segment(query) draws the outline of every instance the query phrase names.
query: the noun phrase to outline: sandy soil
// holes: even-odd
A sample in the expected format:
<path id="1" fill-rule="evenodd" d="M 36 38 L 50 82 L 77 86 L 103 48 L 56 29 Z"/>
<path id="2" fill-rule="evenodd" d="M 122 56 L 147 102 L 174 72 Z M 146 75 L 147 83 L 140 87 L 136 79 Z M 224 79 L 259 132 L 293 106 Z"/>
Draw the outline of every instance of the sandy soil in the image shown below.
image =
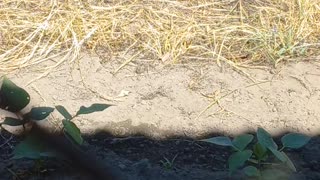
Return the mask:
<path id="1" fill-rule="evenodd" d="M 186 64 L 170 65 L 159 62 L 149 62 L 141 60 L 137 60 L 125 66 L 114 75 L 114 71 L 122 64 L 118 61 L 105 62 L 97 56 L 87 54 L 82 57 L 78 65 L 73 66 L 66 63 L 53 71 L 49 75 L 34 81 L 43 72 L 37 72 L 36 67 L 16 72 L 8 75 L 16 84 L 26 88 L 31 95 L 33 106 L 46 106 L 63 105 L 74 114 L 81 105 L 87 106 L 93 103 L 107 103 L 116 105 L 106 110 L 106 111 L 84 116 L 75 120 L 83 133 L 90 133 L 102 130 L 118 135 L 125 136 L 138 133 L 157 138 L 162 138 L 174 135 L 193 137 L 197 137 L 212 133 L 222 133 L 228 135 L 235 135 L 247 131 L 253 131 L 259 126 L 264 128 L 274 135 L 287 131 L 299 132 L 311 135 L 320 135 L 320 62 L 314 61 L 293 63 L 277 69 L 245 69 L 246 72 L 260 84 L 256 84 L 245 75 L 234 70 L 226 65 L 221 69 L 215 63 L 201 62 L 190 62 Z M 219 101 L 202 114 L 202 111 L 215 100 Z M 54 118 L 62 118 L 57 113 Z"/>

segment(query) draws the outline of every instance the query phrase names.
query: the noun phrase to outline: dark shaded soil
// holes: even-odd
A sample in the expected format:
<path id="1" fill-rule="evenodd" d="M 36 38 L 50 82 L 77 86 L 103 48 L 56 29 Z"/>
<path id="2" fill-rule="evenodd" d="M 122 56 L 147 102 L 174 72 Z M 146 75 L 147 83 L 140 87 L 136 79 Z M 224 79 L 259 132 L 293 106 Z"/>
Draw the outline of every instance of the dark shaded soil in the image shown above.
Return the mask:
<path id="1" fill-rule="evenodd" d="M 199 180 L 238 179 L 247 179 L 240 171 L 231 177 L 228 175 L 227 160 L 232 151 L 228 148 L 189 139 L 184 139 L 180 138 L 161 141 L 156 141 L 140 136 L 121 138 L 117 138 L 102 134 L 97 134 L 96 136 L 86 137 L 86 144 L 84 148 L 87 153 L 95 154 L 99 159 L 108 164 L 118 168 L 125 174 L 125 179 L 134 180 L 191 180 L 195 179 Z M 55 159 L 48 159 L 41 162 L 37 162 L 29 160 L 11 160 L 14 145 L 18 143 L 20 139 L 14 138 L 11 139 L 9 134 L 2 132 L 0 139 L 0 179 L 73 179 L 92 179 L 78 170 L 72 167 L 68 161 Z M 306 146 L 298 150 L 288 150 L 288 156 L 292 159 L 298 171 L 294 174 L 283 167 L 283 171 L 286 176 L 279 179 L 312 180 L 320 180 L 320 137 L 314 137 Z"/>

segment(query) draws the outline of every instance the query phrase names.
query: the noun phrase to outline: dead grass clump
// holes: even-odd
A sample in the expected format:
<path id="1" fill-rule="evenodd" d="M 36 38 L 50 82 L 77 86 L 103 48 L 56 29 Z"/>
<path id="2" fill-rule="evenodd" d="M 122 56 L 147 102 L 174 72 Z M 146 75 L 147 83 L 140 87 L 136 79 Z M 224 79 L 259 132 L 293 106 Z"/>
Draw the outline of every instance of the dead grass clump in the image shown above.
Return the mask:
<path id="1" fill-rule="evenodd" d="M 203 0 L 199 1 L 179 0 L 151 1 L 138 0 L 134 1 L 128 0 L 92 1 L 64 0 L 39 1 L 35 0 L 2 0 L 0 4 L 0 70 L 5 72 L 55 59 L 59 56 L 59 61 L 54 61 L 53 65 L 41 68 L 51 69 L 66 61 L 73 62 L 78 56 L 81 49 L 85 47 L 94 51 L 99 47 L 103 47 L 110 55 L 122 57 L 126 54 L 132 54 L 135 58 L 138 53 L 143 53 L 145 58 L 158 59 L 170 62 L 176 62 L 190 59 L 199 60 L 203 59 L 215 61 L 219 64 L 223 61 L 232 64 L 248 64 L 266 62 L 275 65 L 282 61 L 290 60 L 298 57 L 319 55 L 320 21 L 320 0 L 297 0 L 293 1 L 279 0 Z"/>

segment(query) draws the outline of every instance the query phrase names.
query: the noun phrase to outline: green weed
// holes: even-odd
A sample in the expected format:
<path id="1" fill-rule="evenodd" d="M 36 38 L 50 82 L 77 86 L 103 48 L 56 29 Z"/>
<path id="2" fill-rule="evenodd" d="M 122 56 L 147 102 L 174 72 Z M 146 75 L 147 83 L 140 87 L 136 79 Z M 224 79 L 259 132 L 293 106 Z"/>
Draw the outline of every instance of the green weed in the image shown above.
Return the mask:
<path id="1" fill-rule="evenodd" d="M 173 158 L 172 160 L 167 159 L 169 158 L 164 157 L 164 160 L 160 160 L 161 163 L 166 170 L 172 170 L 174 167 L 174 162 L 178 155 L 177 153 Z"/>
<path id="2" fill-rule="evenodd" d="M 55 109 L 65 118 L 62 121 L 63 128 L 62 130 L 66 138 L 68 138 L 71 142 L 79 145 L 83 145 L 83 139 L 80 130 L 74 122 L 72 122 L 73 119 L 80 115 L 93 113 L 98 111 L 102 111 L 111 106 L 107 104 L 93 104 L 89 107 L 81 106 L 75 115 L 72 116 L 63 106 L 59 105 L 54 108 L 50 107 L 34 107 L 27 113 L 22 113 L 21 110 L 25 108 L 29 104 L 30 100 L 30 96 L 26 91 L 15 84 L 7 78 L 3 76 L 2 80 L 2 84 L 0 90 L 0 108 L 13 113 L 17 116 L 15 118 L 11 117 L 5 117 L 4 121 L 0 124 L 3 129 L 3 125 L 16 126 L 23 126 L 26 131 L 25 126 L 28 122 L 30 124 L 45 120 Z M 56 153 L 51 150 L 32 133 L 26 133 L 27 135 L 22 142 L 21 142 L 15 147 L 13 152 L 14 156 L 14 159 L 26 158 L 35 159 L 39 159 L 43 157 L 49 157 L 56 156 Z"/>
<path id="3" fill-rule="evenodd" d="M 256 143 L 252 146 L 248 146 L 254 141 L 254 136 L 250 134 L 244 134 L 237 137 L 231 140 L 229 137 L 220 136 L 202 140 L 202 141 L 212 143 L 218 145 L 231 147 L 233 150 L 233 152 L 228 159 L 228 164 L 230 175 L 234 173 L 237 170 L 242 170 L 247 176 L 263 180 L 270 179 L 278 179 L 285 176 L 284 172 L 279 169 L 277 165 L 286 165 L 291 171 L 296 172 L 296 168 L 293 163 L 284 151 L 286 149 L 297 149 L 302 147 L 310 141 L 310 137 L 300 134 L 295 133 L 291 133 L 284 135 L 281 139 L 282 145 L 280 149 L 271 136 L 267 131 L 262 128 L 258 128 L 256 136 Z M 272 156 L 278 159 L 276 163 L 270 161 Z"/>

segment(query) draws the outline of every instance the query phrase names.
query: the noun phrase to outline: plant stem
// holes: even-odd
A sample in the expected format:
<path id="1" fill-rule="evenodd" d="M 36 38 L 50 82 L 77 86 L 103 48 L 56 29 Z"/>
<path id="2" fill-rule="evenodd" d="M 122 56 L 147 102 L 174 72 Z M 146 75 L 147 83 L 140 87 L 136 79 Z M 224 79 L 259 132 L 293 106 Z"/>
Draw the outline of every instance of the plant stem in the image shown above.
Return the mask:
<path id="1" fill-rule="evenodd" d="M 247 161 L 254 163 L 255 164 L 259 164 L 259 161 L 258 161 L 254 159 L 250 159 Z"/>
<path id="2" fill-rule="evenodd" d="M 281 165 L 278 163 L 272 163 L 264 162 L 259 163 L 262 165 Z"/>
<path id="3" fill-rule="evenodd" d="M 280 151 L 280 152 L 284 150 L 285 148 L 285 146 L 284 146 L 278 150 Z"/>

